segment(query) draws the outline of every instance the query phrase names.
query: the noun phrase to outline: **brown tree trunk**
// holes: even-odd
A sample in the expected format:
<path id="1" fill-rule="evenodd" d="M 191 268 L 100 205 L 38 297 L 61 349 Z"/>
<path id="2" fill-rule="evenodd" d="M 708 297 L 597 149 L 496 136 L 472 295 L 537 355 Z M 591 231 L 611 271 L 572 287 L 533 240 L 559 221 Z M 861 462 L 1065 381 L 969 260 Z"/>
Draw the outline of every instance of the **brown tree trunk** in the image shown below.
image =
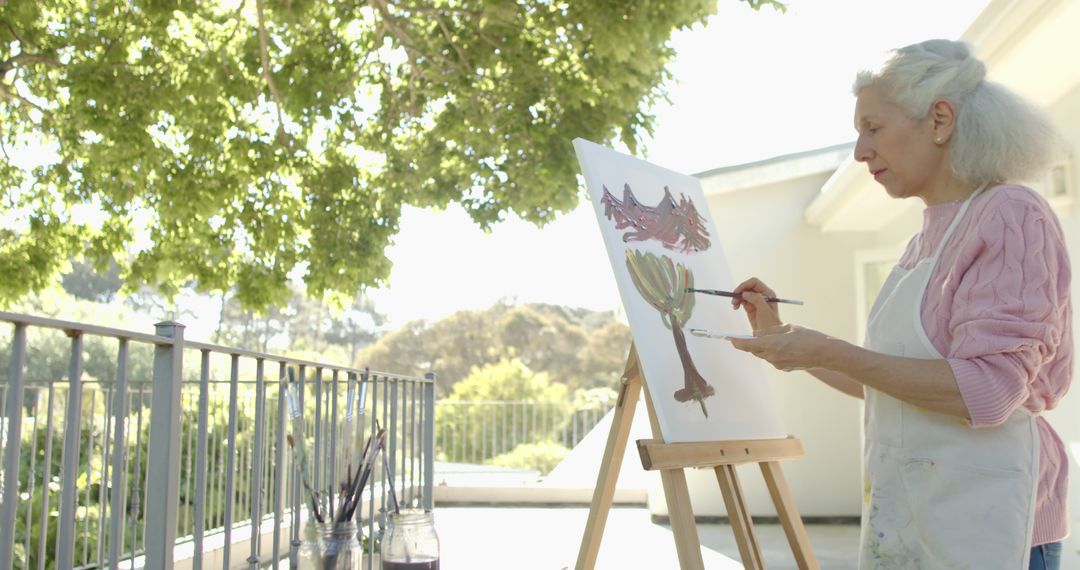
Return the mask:
<path id="1" fill-rule="evenodd" d="M 677 390 L 674 394 L 675 399 L 680 402 L 686 402 L 692 399 L 698 401 L 705 416 L 708 417 L 708 413 L 704 403 L 704 399 L 715 394 L 715 389 L 707 383 L 694 364 L 686 345 L 686 337 L 677 318 L 669 314 L 674 340 L 684 371 L 684 388 Z"/>

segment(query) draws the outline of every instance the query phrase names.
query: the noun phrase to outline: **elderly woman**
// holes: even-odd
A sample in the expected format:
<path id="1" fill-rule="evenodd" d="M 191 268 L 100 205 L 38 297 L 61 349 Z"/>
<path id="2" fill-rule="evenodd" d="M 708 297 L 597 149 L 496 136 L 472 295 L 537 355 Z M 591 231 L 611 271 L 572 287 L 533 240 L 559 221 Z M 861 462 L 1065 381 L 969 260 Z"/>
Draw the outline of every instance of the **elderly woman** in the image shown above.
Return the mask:
<path id="1" fill-rule="evenodd" d="M 1067 460 L 1063 443 L 1039 413 L 1056 406 L 1070 384 L 1073 357 L 1069 260 L 1059 222 L 1046 201 L 1030 189 L 1011 183 L 1037 173 L 1045 166 L 1057 140 L 1052 126 L 1041 114 L 1001 86 L 984 80 L 985 68 L 964 43 L 936 39 L 896 50 L 880 69 L 860 73 L 855 81 L 857 142 L 853 154 L 892 198 L 919 198 L 926 204 L 922 226 L 885 282 L 870 314 L 863 348 L 809 329 L 781 322 L 776 308 L 761 297 L 775 293 L 757 278 L 738 285 L 734 308 L 744 308 L 757 338 L 731 342 L 782 370 L 804 370 L 831 386 L 865 401 L 864 499 L 861 568 L 933 568 L 1016 569 L 1057 568 L 1067 527 L 1066 504 Z"/>

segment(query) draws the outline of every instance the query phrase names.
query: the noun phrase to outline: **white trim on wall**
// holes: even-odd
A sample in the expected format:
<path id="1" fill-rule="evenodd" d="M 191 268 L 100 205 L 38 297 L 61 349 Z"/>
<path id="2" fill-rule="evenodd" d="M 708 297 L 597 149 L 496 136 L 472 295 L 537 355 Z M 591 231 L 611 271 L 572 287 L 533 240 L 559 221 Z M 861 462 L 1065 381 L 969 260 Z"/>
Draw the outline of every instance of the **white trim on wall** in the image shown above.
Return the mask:
<path id="1" fill-rule="evenodd" d="M 884 248 L 867 249 L 856 251 L 853 258 L 855 282 L 854 308 L 856 323 L 856 341 L 861 344 L 865 338 L 868 315 L 868 307 L 876 296 L 881 284 L 867 284 L 866 269 L 869 264 L 884 264 L 895 265 L 904 251 L 904 244 Z"/>

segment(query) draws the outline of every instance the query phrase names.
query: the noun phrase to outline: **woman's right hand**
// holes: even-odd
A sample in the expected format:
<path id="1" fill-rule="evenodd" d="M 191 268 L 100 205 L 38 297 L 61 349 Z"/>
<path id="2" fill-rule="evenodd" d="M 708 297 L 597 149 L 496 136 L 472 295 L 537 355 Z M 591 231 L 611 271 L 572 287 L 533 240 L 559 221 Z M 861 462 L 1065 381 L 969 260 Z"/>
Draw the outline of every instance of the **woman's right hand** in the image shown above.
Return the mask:
<path id="1" fill-rule="evenodd" d="M 734 289 L 734 293 L 741 294 L 741 298 L 737 297 L 732 299 L 733 309 L 743 309 L 753 330 L 756 331 L 782 324 L 776 303 L 766 303 L 765 297 L 776 297 L 775 292 L 759 279 L 755 277 L 742 282 Z"/>

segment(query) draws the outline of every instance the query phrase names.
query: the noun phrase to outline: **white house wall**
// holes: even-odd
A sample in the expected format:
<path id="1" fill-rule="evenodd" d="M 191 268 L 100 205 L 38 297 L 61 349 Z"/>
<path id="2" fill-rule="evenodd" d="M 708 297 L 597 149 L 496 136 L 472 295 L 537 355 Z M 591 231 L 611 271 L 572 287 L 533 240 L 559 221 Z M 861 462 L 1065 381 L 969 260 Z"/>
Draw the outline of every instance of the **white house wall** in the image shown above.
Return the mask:
<path id="1" fill-rule="evenodd" d="M 1074 533 L 1080 526 L 1080 474 L 1080 392 L 1077 367 L 1080 363 L 1079 358 L 1074 365 L 1074 384 L 1071 391 L 1063 400 L 1059 408 L 1045 414 L 1070 450 L 1070 508 Z M 1080 155 L 1080 82 L 1060 99 L 1049 106 L 1047 110 L 1067 140 L 1072 161 L 1071 181 L 1073 192 L 1080 188 L 1080 170 L 1077 166 L 1077 159 Z M 1080 338 L 1077 328 L 1080 312 L 1077 308 L 1080 303 L 1080 208 L 1075 203 L 1057 208 L 1069 249 L 1072 269 L 1072 295 L 1074 302 L 1074 340 Z"/>
<path id="2" fill-rule="evenodd" d="M 703 180 L 721 243 L 736 279 L 758 275 L 784 296 L 805 300 L 805 306 L 782 307 L 784 319 L 822 330 L 855 342 L 853 256 L 864 238 L 857 234 L 825 234 L 804 222 L 803 212 L 829 174 L 825 173 L 719 194 L 708 194 L 708 180 Z M 766 375 L 788 431 L 802 440 L 806 453 L 805 459 L 783 462 L 783 469 L 802 516 L 858 517 L 861 506 L 861 403 L 824 385 L 802 372 L 782 373 L 766 365 Z M 695 515 L 703 517 L 727 515 L 713 470 L 692 470 L 687 473 Z M 752 515 L 769 516 L 776 515 L 757 466 L 746 466 L 739 471 Z M 649 506 L 653 514 L 666 515 L 666 506 L 658 483 L 649 489 Z"/>

